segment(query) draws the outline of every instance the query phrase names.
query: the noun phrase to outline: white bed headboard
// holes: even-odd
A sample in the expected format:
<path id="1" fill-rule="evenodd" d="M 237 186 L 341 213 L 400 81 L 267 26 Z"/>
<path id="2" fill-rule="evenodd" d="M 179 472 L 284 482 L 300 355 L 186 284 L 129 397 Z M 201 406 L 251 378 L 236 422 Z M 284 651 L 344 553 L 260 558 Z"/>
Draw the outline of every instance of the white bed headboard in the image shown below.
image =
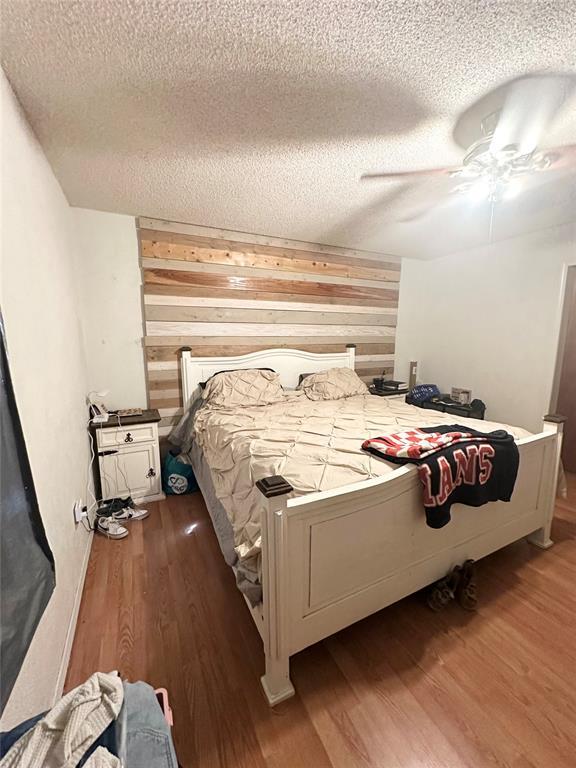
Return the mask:
<path id="1" fill-rule="evenodd" d="M 314 353 L 293 349 L 269 349 L 238 356 L 208 357 L 193 357 L 189 349 L 184 348 L 181 357 L 182 382 L 184 407 L 186 407 L 198 388 L 200 383 L 219 371 L 254 368 L 271 368 L 279 374 L 281 383 L 285 388 L 296 388 L 301 373 L 313 373 L 336 367 L 346 367 L 354 369 L 355 353 L 355 345 L 350 345 L 342 353 Z"/>

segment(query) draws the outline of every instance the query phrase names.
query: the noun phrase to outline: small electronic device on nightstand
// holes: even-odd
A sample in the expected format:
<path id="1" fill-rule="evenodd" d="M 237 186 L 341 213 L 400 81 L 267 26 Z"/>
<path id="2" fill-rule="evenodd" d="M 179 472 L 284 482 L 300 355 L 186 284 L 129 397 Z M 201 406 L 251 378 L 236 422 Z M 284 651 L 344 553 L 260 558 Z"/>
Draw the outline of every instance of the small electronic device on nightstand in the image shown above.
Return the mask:
<path id="1" fill-rule="evenodd" d="M 373 383 L 368 387 L 371 394 L 382 396 L 388 396 L 406 394 L 408 391 L 408 386 L 406 382 L 386 379 L 384 376 L 373 378 Z"/>
<path id="2" fill-rule="evenodd" d="M 92 423 L 96 424 L 99 423 L 105 423 L 108 421 L 109 415 L 102 398 L 107 394 L 107 391 L 101 392 L 93 392 L 95 391 L 89 393 L 86 400 L 89 406 L 90 419 Z"/>

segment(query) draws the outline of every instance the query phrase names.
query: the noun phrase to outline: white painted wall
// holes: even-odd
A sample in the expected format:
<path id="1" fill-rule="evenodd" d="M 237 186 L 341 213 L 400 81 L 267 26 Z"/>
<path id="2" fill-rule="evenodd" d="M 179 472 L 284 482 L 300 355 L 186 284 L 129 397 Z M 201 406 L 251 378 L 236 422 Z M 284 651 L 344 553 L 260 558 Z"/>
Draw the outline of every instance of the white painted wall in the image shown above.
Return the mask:
<path id="1" fill-rule="evenodd" d="M 407 378 L 410 359 L 419 361 L 419 382 L 437 383 L 444 392 L 454 385 L 471 388 L 474 396 L 486 401 L 488 418 L 538 430 L 550 403 L 560 319 L 561 287 L 564 264 L 576 262 L 576 225 L 570 224 L 426 262 L 403 259 L 402 268 L 396 350 L 396 378 Z"/>
<path id="2" fill-rule="evenodd" d="M 75 233 L 77 274 L 81 309 L 81 321 L 88 368 L 88 390 L 110 391 L 103 401 L 111 408 L 130 407 L 146 407 L 145 369 L 142 343 L 143 329 L 141 298 L 141 276 L 138 257 L 138 245 L 135 221 L 133 217 L 89 210 L 72 208 L 71 213 Z"/>
<path id="3" fill-rule="evenodd" d="M 73 522 L 72 509 L 74 498 L 85 497 L 88 454 L 85 395 L 87 388 L 86 363 L 83 352 L 75 284 L 73 223 L 67 202 L 38 143 L 19 108 L 8 83 L 0 69 L 2 187 L 1 212 L 0 299 L 5 322 L 12 377 L 42 517 L 56 564 L 56 587 L 32 643 L 0 724 L 4 728 L 51 706 L 63 683 L 90 544 L 90 533 Z"/>

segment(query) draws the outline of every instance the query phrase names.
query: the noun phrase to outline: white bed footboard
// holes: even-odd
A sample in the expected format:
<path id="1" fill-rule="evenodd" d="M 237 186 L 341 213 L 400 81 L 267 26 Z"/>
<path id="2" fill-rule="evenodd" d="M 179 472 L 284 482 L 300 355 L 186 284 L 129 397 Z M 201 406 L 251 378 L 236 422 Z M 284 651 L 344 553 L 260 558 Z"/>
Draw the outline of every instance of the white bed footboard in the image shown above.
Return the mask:
<path id="1" fill-rule="evenodd" d="M 263 598 L 261 610 L 251 609 L 265 645 L 266 672 L 261 681 L 271 706 L 295 694 L 289 676 L 289 657 L 302 649 L 388 605 L 442 577 L 452 566 L 469 558 L 478 559 L 522 537 L 543 548 L 551 546 L 550 529 L 554 509 L 563 419 L 548 415 L 541 433 L 519 440 L 520 468 L 511 503 L 496 502 L 477 508 L 454 505 L 451 523 L 438 531 L 427 527 L 416 468 L 406 466 L 379 478 L 325 492 L 314 493 L 295 499 L 289 498 L 289 483 L 267 490 L 261 480 L 258 485 L 266 496 L 266 510 L 262 522 L 262 576 Z M 290 349 L 272 349 L 234 357 L 205 358 L 193 356 L 188 348 L 183 350 L 181 366 L 185 407 L 201 381 L 221 370 L 271 367 L 279 373 L 283 387 L 296 387 L 300 373 L 321 371 L 336 366 L 354 368 L 354 347 L 350 345 L 340 353 L 320 354 Z"/>
<path id="2" fill-rule="evenodd" d="M 293 499 L 287 498 L 291 487 L 277 488 L 274 495 L 267 498 L 267 513 L 263 522 L 263 633 L 267 669 L 262 681 L 269 704 L 274 705 L 295 693 L 289 677 L 289 656 L 442 577 L 454 565 L 468 558 L 478 559 L 526 535 L 536 546 L 549 547 L 560 453 L 562 424 L 549 416 L 542 433 L 519 440 L 520 468 L 511 503 L 495 502 L 479 508 L 454 505 L 450 524 L 437 531 L 426 526 L 418 475 L 415 467 L 402 467 L 386 476 L 325 492 L 320 492 Z"/>

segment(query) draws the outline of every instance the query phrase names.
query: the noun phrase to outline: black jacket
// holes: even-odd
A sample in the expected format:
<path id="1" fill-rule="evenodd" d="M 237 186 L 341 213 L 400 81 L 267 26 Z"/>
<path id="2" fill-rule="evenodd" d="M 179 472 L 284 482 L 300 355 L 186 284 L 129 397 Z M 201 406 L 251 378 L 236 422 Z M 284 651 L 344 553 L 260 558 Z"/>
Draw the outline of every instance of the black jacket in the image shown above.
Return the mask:
<path id="1" fill-rule="evenodd" d="M 519 465 L 519 453 L 513 436 L 503 430 L 484 433 L 459 425 L 442 425 L 421 429 L 422 432 L 467 432 L 477 439 L 448 446 L 423 459 L 414 459 L 403 457 L 382 456 L 375 451 L 370 451 L 390 462 L 401 464 L 414 463 L 418 466 L 419 476 L 423 486 L 423 498 L 427 522 L 431 528 L 441 528 L 451 520 L 450 511 L 452 504 L 459 503 L 476 507 L 491 501 L 510 501 L 514 488 Z"/>

